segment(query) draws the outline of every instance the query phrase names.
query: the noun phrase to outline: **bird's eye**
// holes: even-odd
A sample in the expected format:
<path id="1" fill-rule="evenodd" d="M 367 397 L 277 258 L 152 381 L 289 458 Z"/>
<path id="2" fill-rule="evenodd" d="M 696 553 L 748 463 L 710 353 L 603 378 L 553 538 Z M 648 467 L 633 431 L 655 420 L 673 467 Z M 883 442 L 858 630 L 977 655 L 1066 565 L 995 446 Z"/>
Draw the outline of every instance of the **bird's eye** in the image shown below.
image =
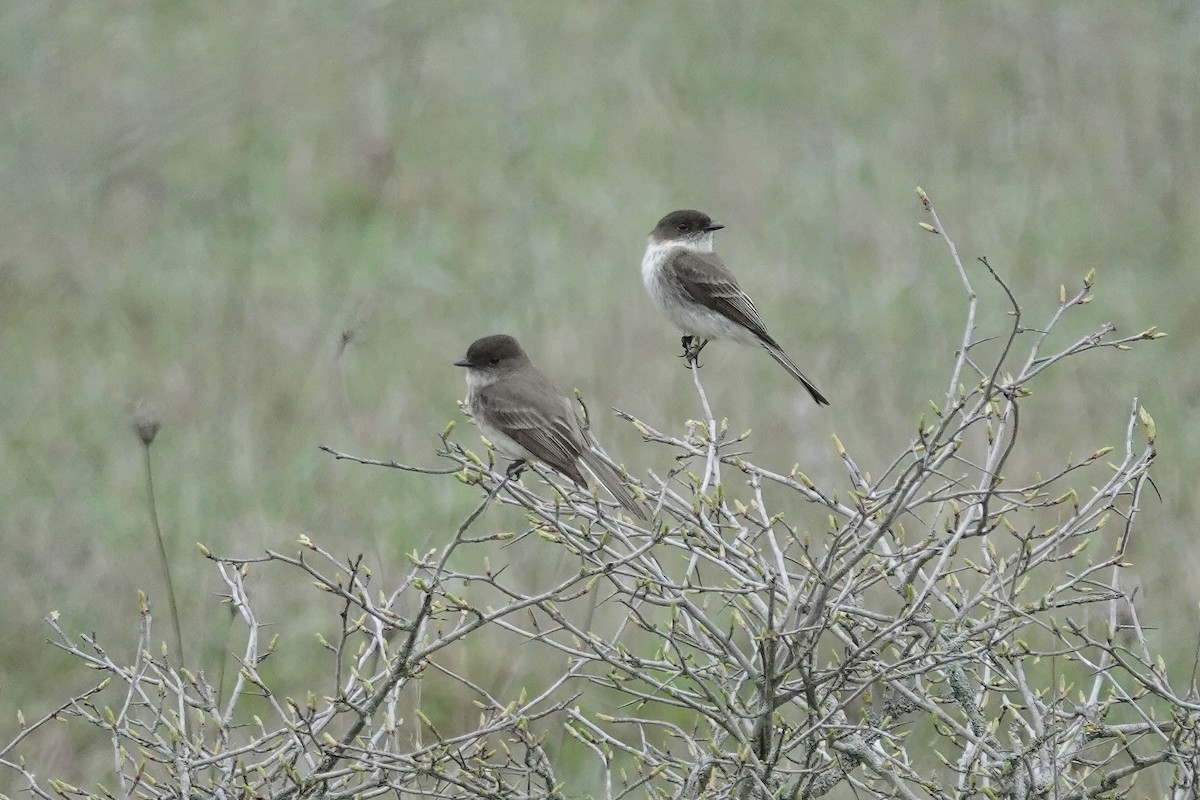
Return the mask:
<path id="1" fill-rule="evenodd" d="M 499 359 L 497 358 L 491 358 L 489 362 L 490 365 L 493 366 L 497 365 L 499 363 Z"/>
<path id="2" fill-rule="evenodd" d="M 680 222 L 682 223 L 678 223 L 677 228 L 680 232 L 682 232 L 686 231 L 687 227 L 686 223 Z"/>

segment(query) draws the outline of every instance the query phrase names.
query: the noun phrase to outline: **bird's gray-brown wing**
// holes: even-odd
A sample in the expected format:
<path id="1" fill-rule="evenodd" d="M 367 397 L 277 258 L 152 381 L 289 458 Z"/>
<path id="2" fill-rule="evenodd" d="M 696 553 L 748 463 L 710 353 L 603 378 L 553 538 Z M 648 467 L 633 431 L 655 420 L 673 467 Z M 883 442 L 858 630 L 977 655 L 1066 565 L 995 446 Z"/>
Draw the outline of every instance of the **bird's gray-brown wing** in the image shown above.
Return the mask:
<path id="1" fill-rule="evenodd" d="M 747 294 L 741 289 L 733 275 L 716 253 L 700 253 L 688 250 L 678 249 L 664 272 L 675 277 L 680 289 L 695 302 L 703 305 L 745 327 L 766 345 L 778 349 L 779 346 L 766 330 L 765 324 Z"/>
<path id="2" fill-rule="evenodd" d="M 543 375 L 526 371 L 518 381 L 500 381 L 481 390 L 479 400 L 492 423 L 539 460 L 563 474 L 582 487 L 587 486 L 575 462 L 585 447 L 578 423 L 565 396 Z"/>
<path id="3" fill-rule="evenodd" d="M 803 385 L 818 404 L 825 405 L 830 403 L 796 365 L 767 331 L 764 323 L 749 297 L 741 290 L 732 274 L 715 253 L 700 253 L 679 249 L 664 272 L 674 275 L 680 289 L 693 300 L 721 314 L 748 329 L 784 369 Z"/>

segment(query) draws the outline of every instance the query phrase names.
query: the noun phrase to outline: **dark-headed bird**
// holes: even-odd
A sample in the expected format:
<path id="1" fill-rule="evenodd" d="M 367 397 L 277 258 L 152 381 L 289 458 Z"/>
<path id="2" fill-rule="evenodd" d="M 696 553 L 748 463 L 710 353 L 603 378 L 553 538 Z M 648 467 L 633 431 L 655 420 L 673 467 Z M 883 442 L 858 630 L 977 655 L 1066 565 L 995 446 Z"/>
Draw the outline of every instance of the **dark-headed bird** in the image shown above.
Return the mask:
<path id="1" fill-rule="evenodd" d="M 470 345 L 465 356 L 454 364 L 467 369 L 468 408 L 479 429 L 501 453 L 516 460 L 509 471 L 510 476 L 518 474 L 526 460 L 539 460 L 586 490 L 587 484 L 579 468 L 582 462 L 622 506 L 642 520 L 647 520 L 646 513 L 617 472 L 591 449 L 591 438 L 585 430 L 568 397 L 534 366 L 515 338 L 507 335 L 492 335 L 477 340 Z"/>

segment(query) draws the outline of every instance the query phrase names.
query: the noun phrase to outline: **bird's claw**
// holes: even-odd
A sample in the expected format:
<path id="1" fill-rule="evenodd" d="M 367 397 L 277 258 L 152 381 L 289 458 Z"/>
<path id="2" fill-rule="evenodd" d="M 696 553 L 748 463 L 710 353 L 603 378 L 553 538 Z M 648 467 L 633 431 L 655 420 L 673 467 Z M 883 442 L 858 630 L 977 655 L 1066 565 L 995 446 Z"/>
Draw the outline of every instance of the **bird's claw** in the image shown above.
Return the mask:
<path id="1" fill-rule="evenodd" d="M 506 474 L 507 478 L 514 481 L 519 480 L 520 476 L 526 465 L 526 460 L 518 460 L 511 463 L 506 470 Z"/>
<path id="2" fill-rule="evenodd" d="M 681 342 L 684 352 L 680 357 L 685 359 L 685 363 L 689 368 L 694 364 L 697 369 L 703 367 L 698 361 L 698 357 L 701 351 L 707 345 L 707 340 L 702 339 L 689 335 L 681 337 Z"/>

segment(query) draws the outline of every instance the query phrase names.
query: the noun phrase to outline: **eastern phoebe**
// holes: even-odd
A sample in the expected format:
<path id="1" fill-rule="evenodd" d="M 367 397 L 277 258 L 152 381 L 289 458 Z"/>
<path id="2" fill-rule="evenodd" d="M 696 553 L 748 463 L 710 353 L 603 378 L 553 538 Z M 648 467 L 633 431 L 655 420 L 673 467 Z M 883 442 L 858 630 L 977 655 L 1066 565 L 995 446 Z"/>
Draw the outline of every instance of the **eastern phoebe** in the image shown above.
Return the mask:
<path id="1" fill-rule="evenodd" d="M 527 460 L 539 460 L 586 489 L 587 484 L 578 467 L 581 461 L 622 505 L 640 519 L 647 520 L 646 514 L 615 470 L 590 449 L 590 436 L 584 429 L 567 396 L 533 365 L 516 340 L 509 335 L 492 335 L 477 340 L 469 346 L 466 356 L 453 364 L 467 368 L 468 408 L 480 431 L 505 455 L 516 460 L 507 471 L 511 478 L 517 476 Z"/>
<path id="2" fill-rule="evenodd" d="M 818 404 L 829 405 L 828 401 L 785 353 L 767 331 L 765 324 L 753 304 L 719 256 L 713 252 L 713 233 L 725 227 L 698 210 L 680 210 L 663 217 L 648 237 L 648 243 L 641 265 L 643 281 L 651 298 L 683 334 L 682 342 L 687 360 L 693 363 L 709 340 L 720 339 L 761 346 L 790 374 L 803 385 Z"/>

